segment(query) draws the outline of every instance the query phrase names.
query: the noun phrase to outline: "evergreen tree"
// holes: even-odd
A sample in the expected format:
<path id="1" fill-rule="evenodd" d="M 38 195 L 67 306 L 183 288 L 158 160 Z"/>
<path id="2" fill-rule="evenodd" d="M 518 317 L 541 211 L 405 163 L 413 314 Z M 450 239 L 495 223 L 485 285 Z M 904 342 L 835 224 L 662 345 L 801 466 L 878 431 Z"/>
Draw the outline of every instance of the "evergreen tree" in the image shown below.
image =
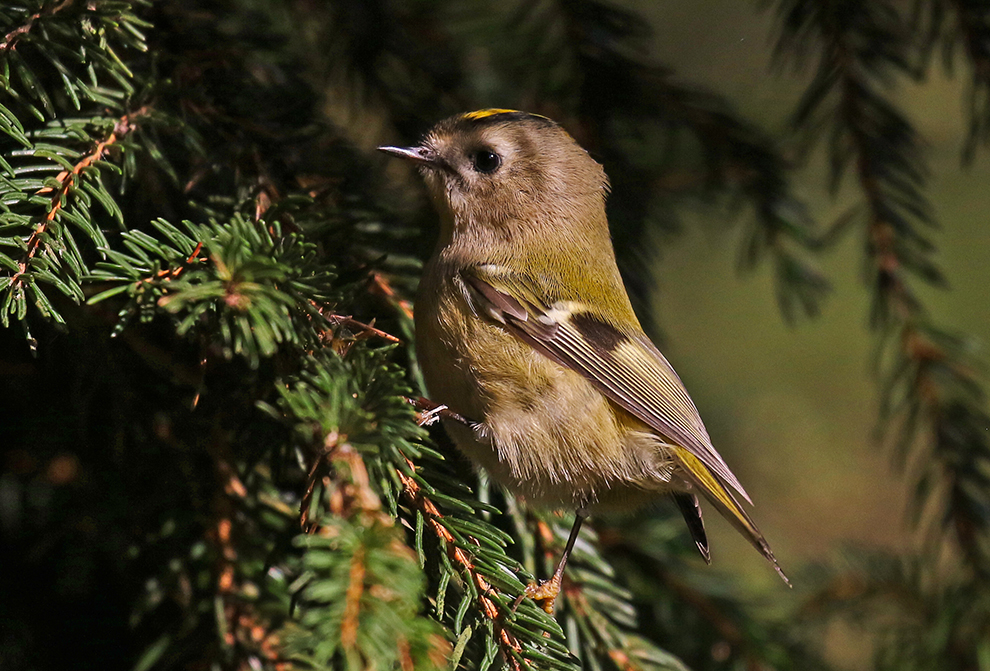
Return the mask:
<path id="1" fill-rule="evenodd" d="M 940 282 L 918 135 L 892 100 L 897 85 L 930 72 L 935 48 L 961 53 L 973 81 L 966 157 L 990 144 L 990 11 L 982 0 L 918 0 L 911 9 L 889 0 L 778 0 L 778 59 L 815 72 L 793 117 L 804 146 L 827 142 L 836 186 L 847 172 L 861 189 L 862 205 L 822 232 L 792 193 L 780 141 L 740 118 L 720 96 L 681 85 L 642 52 L 648 25 L 633 12 L 603 0 L 432 2 L 428 0 L 21 0 L 0 6 L 0 370 L 3 382 L 0 490 L 0 668 L 431 669 L 825 669 L 816 637 L 831 617 L 854 615 L 882 634 L 876 669 L 990 669 L 990 433 L 982 379 L 965 337 L 933 323 L 914 289 Z M 911 483 L 915 512 L 939 510 L 922 546 L 905 557 L 869 551 L 805 570 L 793 610 L 760 607 L 725 576 L 696 569 L 680 521 L 660 515 L 628 521 L 596 520 L 578 542 L 555 619 L 527 600 L 510 608 L 528 581 L 549 571 L 565 540 L 569 520 L 524 505 L 475 476 L 430 420 L 413 350 L 410 301 L 435 218 L 416 183 L 370 150 L 376 143 L 410 141 L 440 118 L 499 102 L 555 117 L 603 162 L 615 188 L 609 211 L 622 267 L 643 308 L 649 289 L 642 241 L 652 230 L 678 230 L 677 204 L 688 198 L 729 198 L 751 211 L 742 252 L 748 266 L 772 263 L 781 310 L 789 320 L 815 315 L 829 285 L 812 261 L 837 238 L 858 231 L 864 238 L 885 432 L 902 457 L 925 465 Z"/>

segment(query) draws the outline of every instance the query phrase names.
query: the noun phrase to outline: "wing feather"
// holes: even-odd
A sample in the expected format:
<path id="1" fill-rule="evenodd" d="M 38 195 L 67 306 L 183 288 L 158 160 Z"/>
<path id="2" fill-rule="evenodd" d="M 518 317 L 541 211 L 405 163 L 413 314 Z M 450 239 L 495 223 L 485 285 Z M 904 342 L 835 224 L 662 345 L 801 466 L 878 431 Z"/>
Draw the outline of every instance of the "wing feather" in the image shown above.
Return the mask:
<path id="1" fill-rule="evenodd" d="M 573 304 L 563 302 L 547 305 L 532 283 L 498 266 L 484 265 L 463 273 L 473 303 L 543 354 L 583 375 L 613 401 L 672 442 L 682 447 L 699 459 L 714 475 L 737 491 L 746 500 L 751 502 L 750 497 L 715 449 L 695 407 L 674 370 L 655 346 L 642 333 L 627 333 Z"/>

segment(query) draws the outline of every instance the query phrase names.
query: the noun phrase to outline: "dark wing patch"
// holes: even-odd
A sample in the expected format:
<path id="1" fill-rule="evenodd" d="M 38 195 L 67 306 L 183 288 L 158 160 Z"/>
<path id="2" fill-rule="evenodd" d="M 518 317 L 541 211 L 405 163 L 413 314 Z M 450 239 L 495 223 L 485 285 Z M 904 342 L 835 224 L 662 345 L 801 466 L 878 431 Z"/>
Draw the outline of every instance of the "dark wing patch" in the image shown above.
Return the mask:
<path id="1" fill-rule="evenodd" d="M 587 313 L 579 313 L 571 316 L 570 322 L 587 341 L 600 348 L 603 354 L 611 353 L 621 344 L 629 341 L 629 337 L 612 326 L 607 324 Z"/>

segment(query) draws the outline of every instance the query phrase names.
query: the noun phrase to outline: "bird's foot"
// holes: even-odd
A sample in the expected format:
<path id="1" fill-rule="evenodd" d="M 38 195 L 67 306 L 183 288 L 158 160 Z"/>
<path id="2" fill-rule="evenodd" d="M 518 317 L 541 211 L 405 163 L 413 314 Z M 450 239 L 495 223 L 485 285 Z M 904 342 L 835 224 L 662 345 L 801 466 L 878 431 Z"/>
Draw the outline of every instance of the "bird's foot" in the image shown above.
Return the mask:
<path id="1" fill-rule="evenodd" d="M 561 588 L 561 576 L 556 574 L 549 579 L 529 584 L 526 589 L 523 595 L 518 598 L 513 606 L 513 611 L 521 603 L 522 599 L 527 597 L 533 600 L 549 614 L 553 614 L 556 600 Z"/>
<path id="2" fill-rule="evenodd" d="M 418 426 L 428 426 L 433 424 L 441 418 L 452 420 L 473 429 L 477 423 L 466 418 L 451 410 L 445 405 L 435 403 L 423 397 L 417 398 L 407 398 L 406 400 L 417 409 L 416 418 Z"/>

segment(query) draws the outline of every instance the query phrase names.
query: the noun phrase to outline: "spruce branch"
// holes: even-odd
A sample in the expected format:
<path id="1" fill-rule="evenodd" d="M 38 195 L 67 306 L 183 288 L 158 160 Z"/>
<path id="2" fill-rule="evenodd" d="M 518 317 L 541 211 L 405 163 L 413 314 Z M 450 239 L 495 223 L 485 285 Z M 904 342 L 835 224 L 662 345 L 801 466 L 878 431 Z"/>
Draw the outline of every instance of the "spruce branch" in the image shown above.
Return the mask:
<path id="1" fill-rule="evenodd" d="M 12 25 L 0 46 L 0 87 L 11 96 L 0 109 L 0 196 L 2 200 L 0 246 L 18 250 L 11 254 L 0 253 L 0 264 L 6 272 L 0 278 L 0 323 L 8 327 L 12 316 L 22 324 L 31 342 L 27 316 L 30 301 L 43 316 L 64 325 L 64 319 L 46 293 L 45 284 L 77 303 L 83 299 L 82 283 L 90 262 L 90 245 L 106 246 L 105 228 L 91 205 L 95 200 L 120 227 L 124 225 L 122 211 L 104 181 L 121 170 L 106 159 L 119 148 L 128 148 L 127 138 L 149 111 L 144 106 L 114 118 L 126 108 L 126 98 L 134 89 L 134 77 L 116 50 L 144 50 L 141 28 L 147 25 L 133 15 L 131 3 L 33 3 L 0 9 L 0 30 Z M 72 230 L 80 231 L 86 238 L 77 241 Z"/>
<path id="2" fill-rule="evenodd" d="M 189 499 L 167 510 L 160 538 L 146 540 L 136 548 L 138 564 L 152 570 L 134 607 L 132 626 L 156 636 L 140 655 L 139 665 L 145 669 L 193 665 L 215 666 L 246 671 L 250 669 L 287 670 L 284 629 L 289 614 L 290 587 L 283 577 L 296 559 L 291 547 L 292 525 L 291 496 L 277 486 L 270 470 L 249 456 L 273 436 L 273 423 L 252 405 L 254 390 L 230 369 L 205 377 L 205 400 L 194 411 L 182 402 L 175 426 L 167 421 L 158 431 L 183 458 L 183 478 L 156 473 L 170 490 L 188 490 Z M 222 388 L 233 383 L 234 392 L 222 393 Z M 155 493 L 146 486 L 140 491 L 147 496 Z"/>
<path id="3" fill-rule="evenodd" d="M 160 311 L 172 316 L 179 336 L 192 332 L 201 333 L 218 323 L 221 337 L 212 343 L 228 358 L 241 354 L 256 368 L 262 357 L 272 356 L 280 346 L 288 345 L 315 350 L 337 326 L 327 317 L 342 295 L 336 283 L 337 269 L 319 258 L 316 246 L 299 233 L 283 234 L 279 221 L 251 221 L 237 214 L 228 221 L 202 225 L 183 221 L 184 231 L 163 220 L 152 222 L 159 238 L 140 231 L 124 232 L 122 238 L 127 254 L 106 247 L 107 261 L 98 263 L 92 278 L 119 284 L 89 299 L 91 304 L 125 292 L 130 299 L 121 312 L 118 333 L 136 314 L 147 320 Z M 198 256 L 205 249 L 206 258 Z"/>
<path id="4" fill-rule="evenodd" d="M 848 166 L 864 200 L 865 266 L 872 294 L 871 325 L 878 334 L 878 372 L 881 379 L 881 426 L 884 436 L 894 444 L 896 459 L 903 464 L 915 455 L 913 518 L 917 525 L 925 509 L 938 508 L 927 536 L 930 550 L 951 537 L 959 551 L 973 589 L 986 590 L 990 573 L 990 477 L 990 455 L 984 382 L 967 349 L 966 338 L 938 329 L 931 321 L 913 287 L 919 281 L 941 288 L 944 280 L 926 232 L 935 222 L 924 189 L 926 178 L 917 135 L 905 116 L 887 99 L 887 90 L 898 76 L 914 75 L 911 63 L 913 44 L 898 7 L 888 1 L 815 3 L 807 0 L 788 0 L 777 5 L 781 24 L 777 56 L 792 55 L 800 61 L 811 48 L 821 50 L 815 76 L 799 105 L 793 122 L 812 137 L 829 137 L 832 187 L 836 190 Z M 887 650 L 898 659 L 906 659 L 904 651 Z M 986 621 L 984 615 L 973 612 L 978 621 Z M 945 639 L 932 646 L 949 645 Z"/>
<path id="5" fill-rule="evenodd" d="M 340 567 L 344 585 L 341 603 L 328 603 L 329 608 L 341 611 L 337 634 L 342 655 L 350 668 L 365 668 L 369 664 L 382 664 L 381 652 L 374 653 L 369 649 L 369 620 L 376 616 L 372 609 L 384 606 L 378 602 L 396 599 L 388 592 L 396 589 L 395 582 L 381 582 L 390 576 L 376 573 L 375 552 L 384 553 L 391 565 L 399 563 L 414 571 L 415 561 L 412 551 L 400 541 L 395 529 L 393 517 L 385 512 L 378 496 L 374 491 L 362 456 L 347 440 L 345 436 L 332 431 L 324 437 L 323 445 L 313 462 L 306 494 L 303 498 L 300 520 L 305 534 L 336 542 L 341 532 L 341 520 L 347 520 L 364 529 L 367 536 L 353 547 L 346 565 Z M 425 660 L 438 669 L 442 666 L 450 647 L 436 633 L 430 636 L 434 649 L 425 659 L 414 659 L 408 633 L 400 630 L 391 642 L 396 646 L 388 657 L 396 660 L 401 669 L 422 668 Z M 308 634 L 298 632 L 289 638 L 289 648 L 306 649 Z M 378 547 L 372 539 L 379 534 L 378 529 L 385 530 L 392 541 L 385 547 Z M 313 483 L 320 479 L 323 491 L 318 498 L 325 503 L 319 506 L 313 496 Z M 305 547 L 316 548 L 323 546 L 321 541 L 303 538 L 298 542 Z M 302 599 L 316 597 L 315 586 L 302 587 Z M 314 661 L 329 660 L 325 653 L 314 650 Z M 321 509 L 319 522 L 310 522 L 309 513 Z M 313 609 L 300 619 L 316 621 Z M 376 648 L 388 645 L 389 641 L 378 641 Z"/>
<path id="6" fill-rule="evenodd" d="M 417 530 L 423 525 L 429 529 L 447 560 L 446 569 L 459 578 L 466 589 L 455 623 L 455 633 L 466 642 L 474 635 L 473 629 L 462 625 L 464 607 L 471 598 L 482 620 L 482 631 L 486 632 L 486 655 L 479 668 L 492 664 L 493 641 L 506 664 L 515 671 L 544 668 L 574 669 L 574 660 L 561 640 L 564 635 L 554 619 L 529 601 L 518 601 L 524 590 L 523 583 L 509 572 L 518 572 L 519 567 L 502 555 L 509 538 L 480 520 L 466 521 L 455 514 L 442 512 L 441 507 L 453 503 L 448 496 L 442 494 L 423 477 L 428 471 L 407 458 L 405 468 L 396 471 L 402 484 L 404 497 L 416 514 Z M 447 409 L 421 399 L 413 405 L 431 408 L 417 416 L 417 422 L 424 426 Z M 437 615 L 443 620 L 447 575 L 438 588 Z M 481 552 L 485 547 L 497 551 L 498 555 Z M 450 414 L 454 421 L 467 421 L 458 415 Z M 422 547 L 422 541 L 417 539 L 418 547 Z"/>
<path id="7" fill-rule="evenodd" d="M 70 110 L 86 112 L 94 104 L 116 111 L 121 109 L 123 99 L 134 91 L 134 75 L 125 62 L 126 55 L 147 49 L 143 30 L 150 25 L 136 16 L 134 10 L 146 1 L 91 0 L 87 2 L 29 0 L 24 3 L 0 7 L 0 32 L 6 31 L 4 40 L 0 45 L 0 61 L 3 65 L 0 85 L 10 96 L 15 109 L 26 118 L 42 121 L 63 116 Z"/>
<path id="8" fill-rule="evenodd" d="M 923 193 L 925 175 L 917 135 L 907 120 L 885 97 L 884 88 L 894 73 L 910 74 L 910 41 L 897 9 L 885 2 L 820 4 L 799 0 L 780 4 L 778 10 L 782 20 L 779 50 L 794 49 L 798 54 L 809 48 L 805 38 L 813 38 L 823 49 L 816 76 L 797 109 L 795 124 L 810 130 L 831 127 L 832 183 L 837 185 L 850 162 L 865 202 L 866 261 L 873 295 L 871 325 L 880 333 L 880 348 L 893 344 L 881 373 L 885 381 L 881 418 L 886 427 L 901 421 L 900 454 L 909 447 L 922 419 L 931 435 L 930 465 L 951 481 L 966 480 L 990 464 L 990 444 L 976 435 L 963 440 L 965 450 L 952 438 L 984 416 L 982 384 L 974 368 L 964 361 L 964 344 L 955 336 L 943 335 L 930 322 L 911 284 L 914 278 L 940 287 L 945 281 L 933 258 L 934 247 L 922 230 L 934 226 L 931 207 Z M 943 503 L 945 529 L 980 529 L 990 533 L 990 518 L 974 500 L 980 490 L 951 488 Z M 940 488 L 919 486 L 916 506 L 924 507 Z M 955 537 L 971 560 L 976 559 L 968 532 Z M 986 570 L 988 556 L 973 564 L 973 569 Z M 932 472 L 921 471 L 921 481 L 936 477 Z M 955 421 L 955 431 L 944 423 Z"/>
<path id="9" fill-rule="evenodd" d="M 480 517 L 479 512 L 495 510 L 471 498 L 469 489 L 444 473 L 441 456 L 421 442 L 423 435 L 415 422 L 413 409 L 402 396 L 392 396 L 403 382 L 399 369 L 384 365 L 383 352 L 363 345 L 353 346 L 343 358 L 329 350 L 314 355 L 314 367 L 279 387 L 279 416 L 297 426 L 297 436 L 321 436 L 322 452 L 331 455 L 345 441 L 357 449 L 369 482 L 374 484 L 376 496 L 388 504 L 381 514 L 410 520 L 409 526 L 416 528 L 415 548 L 422 568 L 427 560 L 428 536 L 432 536 L 441 555 L 430 560 L 440 574 L 435 599 L 437 620 L 451 625 L 461 656 L 469 642 L 482 660 L 477 662 L 482 668 L 492 664 L 501 650 L 509 664 L 525 668 L 548 660 L 556 668 L 573 669 L 560 629 L 549 616 L 541 616 L 531 604 L 512 616 L 507 607 L 524 586 L 515 575 L 519 565 L 504 553 L 509 537 Z M 338 501 L 356 500 L 343 489 L 324 485 L 320 491 L 307 485 L 303 510 L 307 529 L 314 528 L 309 520 L 321 520 L 320 527 L 342 518 L 337 512 Z M 354 464 L 344 467 L 339 463 L 310 468 L 310 484 L 332 481 L 334 472 L 359 471 Z M 461 591 L 456 615 L 444 606 L 453 579 Z M 553 638 L 543 639 L 543 631 L 551 631 Z M 403 501 L 408 505 L 408 513 L 399 506 Z"/>
<path id="10" fill-rule="evenodd" d="M 807 573 L 807 582 L 813 586 L 795 618 L 796 622 L 817 624 L 836 618 L 856 623 L 874 622 L 880 644 L 872 667 L 880 671 L 925 671 L 939 669 L 977 669 L 980 648 L 986 645 L 985 629 L 990 624 L 983 592 L 970 584 L 958 583 L 931 590 L 924 576 L 927 570 L 919 558 L 903 558 L 882 550 L 846 549 L 836 561 L 814 565 Z"/>
<path id="11" fill-rule="evenodd" d="M 112 146 L 133 130 L 135 121 L 145 114 L 146 110 L 140 109 L 117 120 L 109 134 L 97 142 L 93 148 L 72 166 L 71 170 L 64 170 L 54 177 L 54 184 L 50 181 L 35 193 L 39 195 L 52 194 L 46 211 L 42 219 L 32 231 L 25 244 L 25 250 L 17 260 L 18 269 L 9 279 L 7 286 L 8 290 L 16 292 L 22 288 L 32 260 L 41 249 L 50 258 L 56 256 L 43 242 L 53 221 L 57 219 L 71 197 L 76 196 L 84 177 L 83 173 L 92 167 L 96 162 L 101 161 Z"/>
<path id="12" fill-rule="evenodd" d="M 667 548 L 655 541 L 656 536 L 668 537 L 673 528 L 670 520 L 648 519 L 626 527 L 600 528 L 602 553 L 629 583 L 640 620 L 651 630 L 662 629 L 665 633 L 664 647 L 668 654 L 682 659 L 694 668 L 737 668 L 806 671 L 830 669 L 816 643 L 822 639 L 795 610 L 794 606 L 776 596 L 760 599 L 724 574 L 716 573 L 709 565 L 698 566 L 693 556 L 679 554 L 683 549 Z M 807 579 L 803 575 L 794 581 L 799 590 L 807 589 Z"/>
<path id="13" fill-rule="evenodd" d="M 960 47 L 970 71 L 967 96 L 969 120 L 968 134 L 963 146 L 963 159 L 965 163 L 971 163 L 979 146 L 990 144 L 990 13 L 982 0 L 917 0 L 914 7 L 912 27 L 920 36 L 919 41 L 923 60 L 927 60 L 932 51 L 941 46 L 945 71 L 950 74 L 955 70 L 956 51 Z"/>
<path id="14" fill-rule="evenodd" d="M 443 522 L 444 517 L 434 503 L 424 495 L 419 485 L 413 477 L 400 472 L 399 476 L 402 482 L 406 499 L 422 517 L 455 567 L 473 587 L 476 593 L 477 607 L 482 614 L 491 624 L 497 637 L 501 651 L 514 671 L 520 671 L 529 666 L 521 658 L 522 646 L 512 633 L 501 625 L 510 611 L 503 606 L 496 596 L 491 585 L 473 564 L 470 556 L 463 548 L 458 547 L 457 540 Z M 415 463 L 407 460 L 408 470 L 415 472 Z"/>
<path id="15" fill-rule="evenodd" d="M 218 607 L 222 620 L 219 632 L 223 645 L 232 659 L 225 660 L 232 668 L 245 669 L 256 668 L 264 664 L 278 671 L 284 671 L 288 668 L 284 661 L 283 644 L 278 633 L 279 623 L 270 619 L 249 596 L 256 588 L 257 575 L 246 575 L 240 554 L 244 549 L 245 542 L 236 535 L 253 532 L 239 520 L 238 510 L 249 496 L 249 492 L 230 463 L 222 457 L 215 461 L 220 486 L 215 493 L 213 525 L 206 530 L 206 538 L 214 547 L 215 564 L 213 568 L 215 578 L 214 591 L 219 602 Z"/>
<path id="16" fill-rule="evenodd" d="M 588 665 L 596 665 L 607 659 L 620 671 L 687 671 L 688 667 L 678 658 L 639 632 L 640 622 L 631 591 L 617 581 L 618 573 L 604 554 L 595 549 L 596 535 L 585 526 L 572 555 L 561 589 L 562 605 L 560 615 L 574 645 L 581 649 L 583 661 Z M 541 548 L 544 561 L 550 568 L 554 565 L 566 541 L 569 526 L 547 516 L 529 512 L 521 514 L 532 528 Z"/>
<path id="17" fill-rule="evenodd" d="M 14 49 L 19 38 L 32 30 L 37 22 L 44 17 L 53 15 L 71 5 L 76 0 L 63 0 L 56 4 L 54 3 L 29 16 L 26 22 L 16 28 L 7 32 L 2 42 L 0 42 L 0 52 Z"/>
<path id="18" fill-rule="evenodd" d="M 0 190 L 11 203 L 0 216 L 7 229 L 0 237 L 0 244 L 18 247 L 19 254 L 0 254 L 0 264 L 11 273 L 0 277 L 0 292 L 3 302 L 0 322 L 7 327 L 13 314 L 18 321 L 26 320 L 29 293 L 41 314 L 61 324 L 64 320 L 41 286 L 50 285 L 75 302 L 83 301 L 82 283 L 88 271 L 88 259 L 70 231 L 77 228 L 95 245 L 104 246 L 108 243 L 100 225 L 94 219 L 92 200 L 96 201 L 120 222 L 120 210 L 103 181 L 105 173 L 117 171 L 116 167 L 106 161 L 107 155 L 135 129 L 147 110 L 142 108 L 114 120 L 95 120 L 95 125 L 103 132 L 92 139 L 92 146 L 70 163 L 67 159 L 74 156 L 73 151 L 44 140 L 43 132 L 28 133 L 37 140 L 26 153 L 55 163 L 61 170 L 58 174 L 39 183 L 36 179 L 21 177 L 5 181 Z M 22 167 L 18 172 L 22 175 L 51 170 L 51 163 Z M 84 138 L 91 138 L 83 123 L 75 131 Z"/>
<path id="19" fill-rule="evenodd" d="M 69 327 L 29 370 L 56 369 L 39 383 L 49 402 L 30 401 L 31 449 L 79 450 L 94 493 L 116 499 L 83 513 L 122 537 L 110 555 L 127 557 L 119 578 L 88 583 L 100 600 L 113 593 L 134 610 L 126 642 L 99 663 L 149 670 L 194 666 L 231 669 L 350 668 L 577 669 L 562 630 L 587 669 L 681 669 L 677 656 L 705 668 L 728 665 L 808 671 L 821 667 L 791 648 L 791 628 L 769 626 L 743 610 L 710 572 L 696 583 L 689 566 L 652 555 L 636 572 L 607 540 L 599 551 L 590 532 L 580 539 L 565 583 L 559 625 L 528 601 L 510 611 L 531 567 L 556 558 L 563 534 L 558 518 L 529 515 L 510 497 L 507 518 L 451 459 L 416 424 L 447 413 L 416 399 L 409 292 L 419 271 L 420 220 L 403 224 L 384 211 L 377 167 L 323 116 L 325 108 L 361 100 L 408 138 L 446 114 L 498 96 L 559 119 L 597 153 L 629 198 L 612 200 L 627 250 L 636 248 L 634 221 L 658 223 L 675 197 L 730 193 L 757 212 L 740 254 L 745 267 L 769 258 L 795 314 L 811 313 L 825 286 L 808 261 L 820 242 L 791 194 L 776 144 L 714 97 L 681 85 L 634 48 L 645 34 L 638 16 L 598 1 L 514 4 L 529 31 L 526 49 L 499 35 L 509 53 L 481 64 L 463 55 L 484 52 L 444 8 L 430 4 L 268 2 L 224 5 L 172 2 L 29 0 L 0 7 L 0 133 L 0 250 L 8 289 L 47 288 L 50 257 L 62 264 L 54 274 L 86 308 L 55 302 Z M 979 363 L 960 355 L 969 342 L 930 325 L 912 288 L 917 280 L 937 276 L 916 202 L 881 182 L 877 204 L 900 207 L 912 228 L 877 229 L 868 267 L 895 285 L 877 302 L 892 423 L 911 417 L 938 436 L 939 465 L 918 482 L 930 500 L 948 501 L 945 520 L 969 566 L 985 561 L 987 468 L 969 469 L 986 440 Z M 893 631 L 879 668 L 928 670 L 941 662 L 973 667 L 973 650 L 985 651 L 986 603 L 981 591 L 963 583 L 941 592 L 921 592 L 919 625 Z M 54 525 L 37 531 L 37 546 L 65 546 L 68 556 L 93 542 Z M 869 175 L 916 182 L 876 144 L 869 147 Z M 80 501 L 57 492 L 44 512 L 64 517 Z M 79 650 L 54 635 L 23 649 L 61 646 L 76 660 Z M 146 6 L 154 58 L 142 54 L 146 24 L 132 14 Z M 29 631 L 27 609 L 15 602 L 0 608 Z M 944 647 L 927 649 L 926 632 L 949 630 Z M 121 346 L 103 336 L 117 310 Z M 118 134 L 117 125 L 136 108 L 146 113 Z M 89 374 L 65 385 L 60 365 Z M 674 138 L 688 135 L 697 148 L 679 153 Z M 499 90 L 494 72 L 522 73 Z M 471 96 L 467 78 L 482 71 L 486 79 Z M 55 590 L 46 582 L 39 588 L 45 605 Z M 81 426 L 66 442 L 51 434 Z M 678 582 L 658 581 L 657 565 Z M 660 159 L 642 148 L 668 147 Z M 408 371 L 390 362 L 408 356 Z"/>

